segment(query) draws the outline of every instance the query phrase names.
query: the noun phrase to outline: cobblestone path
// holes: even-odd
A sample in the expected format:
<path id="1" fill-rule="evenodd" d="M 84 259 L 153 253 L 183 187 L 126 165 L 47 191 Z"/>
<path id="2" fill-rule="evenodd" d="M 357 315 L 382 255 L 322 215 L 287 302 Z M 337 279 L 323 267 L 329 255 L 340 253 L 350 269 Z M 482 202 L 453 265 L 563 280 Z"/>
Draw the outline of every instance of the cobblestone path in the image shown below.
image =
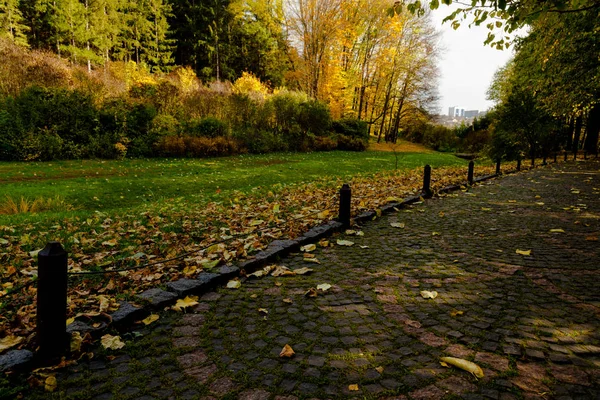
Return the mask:
<path id="1" fill-rule="evenodd" d="M 73 367 L 59 374 L 58 398 L 138 398 L 269 399 L 290 400 L 298 398 L 481 399 L 600 399 L 600 245 L 600 162 L 563 163 L 497 179 L 463 192 L 425 201 L 354 228 L 363 232 L 362 236 L 343 234 L 329 239 L 331 247 L 319 246 L 313 253 L 321 264 L 307 263 L 301 254 L 291 255 L 280 263 L 292 269 L 307 267 L 315 269 L 311 275 L 246 280 L 238 290 L 222 288 L 201 298 L 199 305 L 184 315 L 166 311 L 156 323 L 127 336 L 127 347 L 115 353 L 101 353 L 91 362 Z M 464 371 L 439 365 L 443 355 L 472 360 L 483 368 L 484 378 L 478 379 Z M 313 299 L 303 294 L 323 282 L 333 286 Z M 296 353 L 292 358 L 279 358 L 279 352 L 288 343 Z M 433 300 L 421 297 L 423 290 L 439 293 Z M 337 238 L 355 242 L 351 247 L 336 245 Z"/>

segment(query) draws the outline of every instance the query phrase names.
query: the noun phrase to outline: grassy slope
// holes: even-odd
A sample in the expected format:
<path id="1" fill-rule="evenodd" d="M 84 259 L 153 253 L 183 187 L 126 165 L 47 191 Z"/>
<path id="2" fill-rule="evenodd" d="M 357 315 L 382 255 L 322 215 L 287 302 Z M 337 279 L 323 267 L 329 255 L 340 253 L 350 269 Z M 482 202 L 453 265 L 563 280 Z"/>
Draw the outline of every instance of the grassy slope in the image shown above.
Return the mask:
<path id="1" fill-rule="evenodd" d="M 369 174 L 395 168 L 395 154 L 388 152 L 369 151 L 361 153 L 336 151 L 325 153 L 281 153 L 265 155 L 248 155 L 209 159 L 178 159 L 103 161 L 93 160 L 40 163 L 0 163 L 0 188 L 2 194 L 17 199 L 22 196 L 30 198 L 49 198 L 59 195 L 79 211 L 63 213 L 44 213 L 37 216 L 0 216 L 0 225 L 10 225 L 32 219 L 84 215 L 96 210 L 116 212 L 128 210 L 172 198 L 181 198 L 201 204 L 207 201 L 227 199 L 233 190 L 248 192 L 253 189 L 268 190 L 275 184 L 290 184 L 310 181 L 316 178 L 328 176 L 349 177 L 358 174 Z M 398 153 L 398 164 L 400 169 L 421 167 L 427 163 L 433 167 L 445 165 L 464 165 L 465 161 L 448 154 L 436 153 Z"/>

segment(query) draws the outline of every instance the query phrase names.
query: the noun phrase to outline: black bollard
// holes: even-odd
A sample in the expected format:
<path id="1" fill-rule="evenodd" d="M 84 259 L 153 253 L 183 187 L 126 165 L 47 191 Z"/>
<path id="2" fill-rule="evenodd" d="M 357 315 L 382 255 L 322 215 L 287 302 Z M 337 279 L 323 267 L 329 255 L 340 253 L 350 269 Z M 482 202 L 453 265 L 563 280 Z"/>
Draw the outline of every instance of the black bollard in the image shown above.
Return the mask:
<path id="1" fill-rule="evenodd" d="M 430 165 L 425 165 L 424 169 L 423 182 L 423 193 L 424 197 L 430 197 L 432 196 L 431 185 L 431 169 Z"/>
<path id="2" fill-rule="evenodd" d="M 468 175 L 467 180 L 469 185 L 472 185 L 474 180 L 474 161 L 470 161 L 468 165 Z"/>
<path id="3" fill-rule="evenodd" d="M 39 354 L 44 358 L 57 356 L 66 352 L 69 347 L 69 338 L 66 332 L 67 290 L 67 275 L 68 255 L 59 242 L 49 242 L 44 249 L 38 253 L 37 309 L 37 327 Z"/>
<path id="4" fill-rule="evenodd" d="M 520 171 L 521 169 L 521 159 L 518 159 L 517 162 L 517 168 L 516 166 L 517 171 Z"/>
<path id="5" fill-rule="evenodd" d="M 498 175 L 502 174 L 501 173 L 501 169 L 500 168 L 501 164 L 501 160 L 499 158 L 496 163 L 496 170 L 495 174 Z"/>
<path id="6" fill-rule="evenodd" d="M 564 161 L 567 161 L 568 153 L 566 150 L 564 153 Z"/>
<path id="7" fill-rule="evenodd" d="M 574 161 L 575 161 L 577 160 L 578 150 L 574 150 Z"/>
<path id="8" fill-rule="evenodd" d="M 344 184 L 340 190 L 339 220 L 344 226 L 346 228 L 350 227 L 351 215 L 351 189 L 348 184 Z"/>

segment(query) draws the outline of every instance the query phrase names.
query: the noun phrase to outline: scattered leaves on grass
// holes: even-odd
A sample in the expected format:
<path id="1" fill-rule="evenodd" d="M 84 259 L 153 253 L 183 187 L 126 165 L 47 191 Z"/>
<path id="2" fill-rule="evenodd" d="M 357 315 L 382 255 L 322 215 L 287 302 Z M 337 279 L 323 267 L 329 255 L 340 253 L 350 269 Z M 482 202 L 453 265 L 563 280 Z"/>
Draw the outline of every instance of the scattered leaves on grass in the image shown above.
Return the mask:
<path id="1" fill-rule="evenodd" d="M 420 291 L 420 295 L 425 299 L 435 299 L 438 295 L 437 291 L 427 291 L 423 290 L 425 291 Z"/>
<path id="2" fill-rule="evenodd" d="M 101 342 L 102 346 L 106 349 L 117 350 L 123 348 L 125 345 L 125 343 L 121 341 L 121 340 L 120 336 L 113 336 L 109 334 L 106 334 L 101 337 Z"/>
<path id="3" fill-rule="evenodd" d="M 178 299 L 175 305 L 171 307 L 173 310 L 178 311 L 182 311 L 186 308 L 199 304 L 197 300 L 198 300 L 198 296 L 187 296 L 183 299 Z"/>
<path id="4" fill-rule="evenodd" d="M 295 353 L 291 346 L 288 344 L 286 344 L 281 351 L 279 355 L 281 357 L 291 358 Z"/>
<path id="5" fill-rule="evenodd" d="M 441 357 L 440 360 L 447 365 L 449 364 L 469 372 L 478 378 L 483 378 L 484 374 L 481 368 L 476 364 L 472 362 L 463 359 L 452 357 Z"/>
<path id="6" fill-rule="evenodd" d="M 349 247 L 354 245 L 354 242 L 346 240 L 342 240 L 338 239 L 337 242 L 338 245 L 343 246 L 347 246 Z"/>
<path id="7" fill-rule="evenodd" d="M 151 314 L 146 318 L 140 321 L 146 326 L 156 321 L 160 318 L 159 315 L 155 314 Z"/>
<path id="8" fill-rule="evenodd" d="M 525 256 L 530 256 L 531 254 L 531 250 L 524 250 L 516 249 L 516 254 L 517 254 Z"/>

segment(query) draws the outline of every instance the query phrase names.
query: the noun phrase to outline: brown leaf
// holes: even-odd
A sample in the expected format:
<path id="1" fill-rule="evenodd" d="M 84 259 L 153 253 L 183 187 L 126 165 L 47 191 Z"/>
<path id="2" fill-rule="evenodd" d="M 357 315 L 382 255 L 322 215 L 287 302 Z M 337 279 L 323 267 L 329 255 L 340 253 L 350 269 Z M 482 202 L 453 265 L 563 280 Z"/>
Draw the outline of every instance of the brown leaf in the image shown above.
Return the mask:
<path id="1" fill-rule="evenodd" d="M 286 344 L 281 351 L 279 355 L 281 357 L 291 358 L 295 353 L 291 346 L 288 344 Z"/>

